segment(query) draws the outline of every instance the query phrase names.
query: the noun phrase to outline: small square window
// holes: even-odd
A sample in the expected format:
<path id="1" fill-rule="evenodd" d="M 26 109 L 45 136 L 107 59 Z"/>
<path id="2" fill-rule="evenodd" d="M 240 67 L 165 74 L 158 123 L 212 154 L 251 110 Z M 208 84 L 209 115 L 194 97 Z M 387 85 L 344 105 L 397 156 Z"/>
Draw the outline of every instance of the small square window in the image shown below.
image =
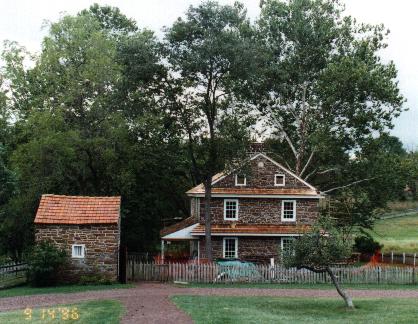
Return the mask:
<path id="1" fill-rule="evenodd" d="M 223 256 L 224 258 L 233 259 L 238 258 L 238 239 L 236 238 L 224 238 L 223 243 Z"/>
<path id="2" fill-rule="evenodd" d="M 274 185 L 277 186 L 285 186 L 285 174 L 275 174 L 274 179 Z"/>
<path id="3" fill-rule="evenodd" d="M 238 200 L 234 199 L 234 200 L 229 199 L 225 199 L 224 202 L 224 220 L 237 220 L 238 218 Z"/>
<path id="4" fill-rule="evenodd" d="M 85 256 L 85 245 L 83 244 L 73 244 L 72 247 L 72 258 L 84 258 Z"/>
<path id="5" fill-rule="evenodd" d="M 294 242 L 294 237 L 282 237 L 281 242 L 281 249 L 283 253 L 288 253 L 293 251 L 291 250 L 294 250 L 293 246 Z"/>
<path id="6" fill-rule="evenodd" d="M 292 200 L 285 200 L 283 201 L 282 202 L 282 207 L 281 220 L 285 222 L 286 221 L 296 221 L 296 201 Z"/>
<path id="7" fill-rule="evenodd" d="M 246 176 L 242 174 L 236 174 L 235 177 L 235 185 L 238 186 L 246 186 Z"/>

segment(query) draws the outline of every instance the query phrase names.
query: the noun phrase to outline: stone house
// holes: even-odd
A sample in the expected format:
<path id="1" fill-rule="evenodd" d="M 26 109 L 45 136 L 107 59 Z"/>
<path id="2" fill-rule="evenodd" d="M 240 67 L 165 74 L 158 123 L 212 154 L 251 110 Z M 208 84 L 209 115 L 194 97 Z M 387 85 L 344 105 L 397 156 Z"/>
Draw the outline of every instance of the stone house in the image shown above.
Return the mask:
<path id="1" fill-rule="evenodd" d="M 211 228 L 213 255 L 213 259 L 237 259 L 261 263 L 267 263 L 272 258 L 278 259 L 281 250 L 286 249 L 294 238 L 308 231 L 319 214 L 319 201 L 322 197 L 317 189 L 263 153 L 262 150 L 251 153 L 245 168 L 226 173 L 222 172 L 213 177 L 212 185 L 211 220 L 212 224 Z M 189 240 L 191 257 L 198 259 L 205 259 L 204 185 L 200 184 L 185 193 L 191 198 L 191 213 L 190 217 L 177 224 L 161 230 L 163 252 L 166 243 Z"/>
<path id="2" fill-rule="evenodd" d="M 83 275 L 97 275 L 111 281 L 118 280 L 119 263 L 120 231 L 120 197 L 92 197 L 53 195 L 47 194 L 42 196 L 34 221 L 35 229 L 35 242 L 49 241 L 66 251 L 70 261 L 67 269 L 63 271 L 62 279 L 66 281 L 76 281 Z"/>

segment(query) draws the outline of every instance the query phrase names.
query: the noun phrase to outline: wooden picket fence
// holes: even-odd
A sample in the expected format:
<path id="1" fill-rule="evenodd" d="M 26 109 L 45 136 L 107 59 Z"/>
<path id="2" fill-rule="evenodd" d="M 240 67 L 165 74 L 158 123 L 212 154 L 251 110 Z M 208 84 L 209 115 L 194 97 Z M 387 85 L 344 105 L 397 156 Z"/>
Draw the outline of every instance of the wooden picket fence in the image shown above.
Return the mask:
<path id="1" fill-rule="evenodd" d="M 287 269 L 278 265 L 274 266 L 266 265 L 256 265 L 248 267 L 228 266 L 219 265 L 215 263 L 209 264 L 188 264 L 180 263 L 160 264 L 136 262 L 130 258 L 127 265 L 127 278 L 131 281 L 190 282 L 208 283 L 219 282 L 229 283 L 236 282 L 267 283 L 298 283 L 303 284 L 330 283 L 329 276 L 325 273 L 317 273 L 304 269 L 299 270 L 295 269 Z M 415 268 L 411 267 L 361 267 L 348 266 L 333 268 L 340 283 L 377 284 L 416 284 L 418 280 L 417 274 Z"/>
<path id="2" fill-rule="evenodd" d="M 23 262 L 11 262 L 4 264 L 0 265 L 0 288 L 5 287 L 11 286 L 17 284 L 19 284 L 26 281 L 27 264 Z"/>

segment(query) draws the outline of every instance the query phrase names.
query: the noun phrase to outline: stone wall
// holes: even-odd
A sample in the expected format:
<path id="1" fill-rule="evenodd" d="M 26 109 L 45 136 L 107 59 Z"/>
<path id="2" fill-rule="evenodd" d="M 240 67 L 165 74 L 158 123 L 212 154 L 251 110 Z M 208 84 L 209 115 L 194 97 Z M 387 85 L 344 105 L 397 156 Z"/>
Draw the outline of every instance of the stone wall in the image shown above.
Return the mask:
<path id="1" fill-rule="evenodd" d="M 282 188 L 290 189 L 301 188 L 309 189 L 308 186 L 278 166 L 262 156 L 260 156 L 251 161 L 250 165 L 242 170 L 242 173 L 246 174 L 246 184 L 245 188 L 279 189 Z M 232 173 L 213 185 L 214 188 L 238 188 L 235 185 L 235 173 Z M 274 174 L 285 174 L 285 186 L 274 186 Z"/>
<path id="2" fill-rule="evenodd" d="M 60 248 L 65 250 L 70 260 L 68 268 L 63 271 L 62 280 L 67 281 L 76 281 L 83 275 L 98 274 L 109 280 L 114 281 L 118 279 L 119 228 L 117 224 L 85 225 L 57 225 L 35 224 L 35 238 L 36 242 L 43 241 L 50 241 Z M 85 244 L 85 258 L 81 259 L 71 258 L 72 250 L 72 244 Z"/>
<path id="3" fill-rule="evenodd" d="M 237 198 L 239 206 L 238 221 L 224 220 L 224 198 L 212 198 L 211 207 L 212 224 L 229 224 L 233 222 L 240 224 L 294 224 L 298 225 L 305 224 L 311 224 L 315 221 L 319 214 L 318 199 L 302 199 L 296 200 L 296 222 L 281 222 L 281 213 L 282 199 L 270 198 Z M 204 199 L 201 199 L 200 223 L 204 223 Z"/>
<path id="4" fill-rule="evenodd" d="M 238 237 L 238 258 L 243 261 L 247 261 L 264 264 L 270 262 L 270 258 L 274 258 L 278 260 L 281 248 L 281 238 L 277 237 L 276 238 L 266 237 Z M 223 237 L 212 237 L 213 260 L 223 257 Z M 203 260 L 206 257 L 205 238 L 203 237 L 200 241 L 200 256 Z"/>

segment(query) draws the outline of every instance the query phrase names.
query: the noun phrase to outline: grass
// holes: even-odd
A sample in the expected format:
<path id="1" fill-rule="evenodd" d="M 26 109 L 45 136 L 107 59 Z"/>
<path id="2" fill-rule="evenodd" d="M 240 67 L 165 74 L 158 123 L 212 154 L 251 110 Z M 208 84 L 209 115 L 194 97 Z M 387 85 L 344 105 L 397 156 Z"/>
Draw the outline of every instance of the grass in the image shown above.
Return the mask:
<path id="1" fill-rule="evenodd" d="M 384 245 L 383 250 L 384 252 L 407 253 L 414 253 L 418 252 L 418 237 L 417 233 L 418 223 L 418 213 L 414 215 L 404 216 L 395 218 L 383 219 L 377 221 L 373 229 L 370 233 L 374 238 L 376 240 Z"/>
<path id="2" fill-rule="evenodd" d="M 273 289 L 319 289 L 334 290 L 335 286 L 331 284 L 324 284 L 320 283 L 316 284 L 292 284 L 248 283 L 213 283 L 192 283 L 187 285 L 177 285 L 178 287 L 187 288 L 226 288 L 224 289 L 233 288 L 242 288 L 246 289 L 250 288 Z M 396 284 L 342 284 L 343 288 L 354 289 L 361 289 L 368 290 L 372 289 L 379 290 L 418 290 L 418 285 Z"/>
<path id="3" fill-rule="evenodd" d="M 114 284 L 110 285 L 69 285 L 53 287 L 39 287 L 22 286 L 0 290 L 0 298 L 5 297 L 10 297 L 28 295 L 46 294 L 53 293 L 71 293 L 87 291 L 98 290 L 104 290 L 120 288 L 131 288 L 135 285 L 129 284 Z"/>
<path id="4" fill-rule="evenodd" d="M 65 305 L 47 306 L 39 308 L 29 309 L 30 308 L 14 311 L 4 312 L 0 313 L 0 323 L 16 324 L 19 323 L 43 323 L 66 322 L 76 322 L 80 324 L 100 324 L 104 323 L 108 324 L 119 323 L 124 309 L 123 305 L 119 302 L 115 300 L 96 300 L 77 304 Z"/>
<path id="5" fill-rule="evenodd" d="M 416 310 L 418 306 L 418 299 L 355 299 L 354 304 L 358 307 L 354 310 L 347 310 L 344 306 L 342 299 L 308 298 L 246 297 L 190 296 L 173 296 L 172 299 L 176 305 L 190 315 L 196 323 L 238 323 L 242 324 L 251 323 L 319 323 L 323 324 L 334 323 L 377 323 L 381 324 L 390 323 L 416 323 Z"/>

